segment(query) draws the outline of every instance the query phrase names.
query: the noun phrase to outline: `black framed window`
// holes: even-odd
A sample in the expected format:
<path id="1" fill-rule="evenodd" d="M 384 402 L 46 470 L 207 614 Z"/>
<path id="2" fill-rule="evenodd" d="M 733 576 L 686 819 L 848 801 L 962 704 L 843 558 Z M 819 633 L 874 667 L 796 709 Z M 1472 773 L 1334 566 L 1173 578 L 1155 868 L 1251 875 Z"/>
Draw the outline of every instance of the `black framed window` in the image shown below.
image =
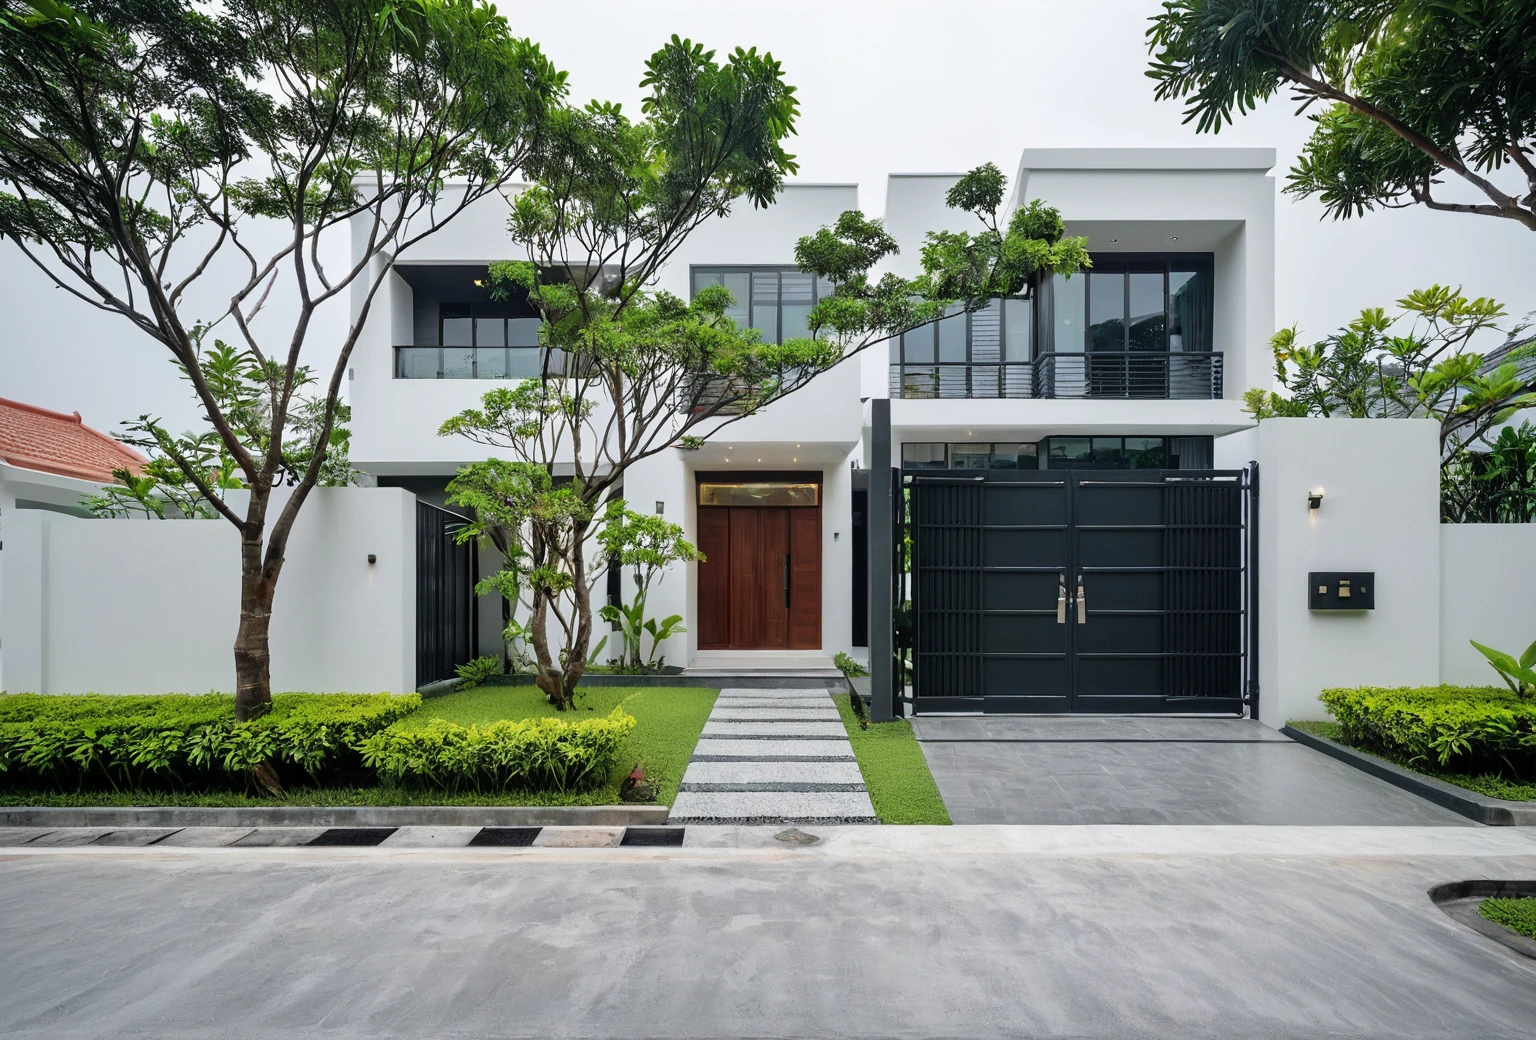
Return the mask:
<path id="1" fill-rule="evenodd" d="M 763 342 L 779 343 L 792 339 L 809 337 L 808 320 L 812 306 L 833 292 L 832 283 L 791 267 L 696 267 L 691 268 L 691 292 L 695 297 L 704 287 L 723 286 L 730 291 L 733 303 L 725 312 L 738 326 L 758 329 Z"/>
<path id="2" fill-rule="evenodd" d="M 911 398 L 1000 396 L 1000 387 L 1020 385 L 1025 379 L 1022 374 L 1010 379 L 1006 366 L 1027 364 L 1030 359 L 1033 325 L 1031 300 L 1022 298 L 996 298 L 979 310 L 967 313 L 957 309 L 940 320 L 903 334 L 891 343 L 892 360 L 900 369 L 901 396 Z"/>
<path id="3" fill-rule="evenodd" d="M 539 341 L 540 318 L 528 316 L 526 310 L 501 302 L 441 303 L 438 308 L 438 345 L 416 345 L 397 348 L 396 378 L 497 379 L 539 378 L 544 374 L 545 352 Z M 551 375 L 564 372 L 564 351 L 552 351 L 549 359 Z"/>
<path id="4" fill-rule="evenodd" d="M 1211 469 L 1213 446 L 1212 437 L 1110 436 L 1083 436 L 1049 436 L 1036 443 L 916 442 L 901 444 L 901 465 L 904 470 L 1051 469 L 1095 470 L 1148 469 Z"/>
<path id="5" fill-rule="evenodd" d="M 1042 284 L 1039 329 L 1040 353 L 1123 352 L 1170 353 L 1213 351 L 1214 267 L 1213 253 L 1141 254 L 1137 253 L 1092 254 L 1092 269 L 1071 277 L 1056 274 Z"/>

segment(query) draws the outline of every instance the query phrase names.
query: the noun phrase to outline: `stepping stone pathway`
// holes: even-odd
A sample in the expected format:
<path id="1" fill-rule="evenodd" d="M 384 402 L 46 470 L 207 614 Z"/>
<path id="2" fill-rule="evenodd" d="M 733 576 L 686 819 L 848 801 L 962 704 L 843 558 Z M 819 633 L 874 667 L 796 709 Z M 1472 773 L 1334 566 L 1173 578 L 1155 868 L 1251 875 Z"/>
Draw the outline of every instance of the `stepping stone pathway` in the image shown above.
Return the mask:
<path id="1" fill-rule="evenodd" d="M 795 824 L 879 823 L 836 706 L 825 689 L 723 689 L 719 695 L 682 780 L 668 823 L 682 824 Z"/>

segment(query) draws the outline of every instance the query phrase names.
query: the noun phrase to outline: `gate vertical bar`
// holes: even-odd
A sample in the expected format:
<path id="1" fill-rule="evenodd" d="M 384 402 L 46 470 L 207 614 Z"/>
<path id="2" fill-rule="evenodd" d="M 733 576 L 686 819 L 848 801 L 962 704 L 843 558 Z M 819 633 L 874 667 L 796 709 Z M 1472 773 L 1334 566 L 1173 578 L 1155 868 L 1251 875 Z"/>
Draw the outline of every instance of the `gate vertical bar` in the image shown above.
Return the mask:
<path id="1" fill-rule="evenodd" d="M 1260 478 L 1259 465 L 1256 460 L 1248 462 L 1247 491 L 1248 518 L 1247 531 L 1248 601 L 1245 605 L 1248 612 L 1248 686 L 1249 718 L 1258 718 L 1260 702 L 1259 667 L 1259 547 L 1260 525 L 1259 512 Z"/>
<path id="2" fill-rule="evenodd" d="M 894 490 L 892 486 L 890 404 L 889 398 L 873 398 L 871 402 L 871 443 L 868 534 L 869 626 L 869 648 L 872 700 L 870 711 L 873 722 L 891 721 L 894 717 L 893 634 L 893 520 Z"/>

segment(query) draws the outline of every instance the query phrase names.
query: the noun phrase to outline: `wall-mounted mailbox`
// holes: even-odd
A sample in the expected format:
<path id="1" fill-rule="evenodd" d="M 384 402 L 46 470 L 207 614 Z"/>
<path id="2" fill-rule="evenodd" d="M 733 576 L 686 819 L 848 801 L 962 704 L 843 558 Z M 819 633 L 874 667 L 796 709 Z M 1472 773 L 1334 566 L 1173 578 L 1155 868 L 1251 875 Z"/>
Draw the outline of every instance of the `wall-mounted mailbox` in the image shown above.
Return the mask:
<path id="1" fill-rule="evenodd" d="M 1374 572 L 1310 572 L 1309 577 L 1308 603 L 1310 610 L 1374 610 L 1375 580 Z"/>

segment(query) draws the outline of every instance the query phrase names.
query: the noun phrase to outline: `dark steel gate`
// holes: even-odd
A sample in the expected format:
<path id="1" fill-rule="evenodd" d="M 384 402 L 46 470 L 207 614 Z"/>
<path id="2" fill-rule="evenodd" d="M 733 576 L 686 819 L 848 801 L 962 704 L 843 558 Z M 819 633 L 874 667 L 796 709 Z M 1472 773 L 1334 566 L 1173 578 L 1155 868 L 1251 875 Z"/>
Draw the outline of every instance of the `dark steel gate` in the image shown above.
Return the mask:
<path id="1" fill-rule="evenodd" d="M 417 502 L 417 589 L 416 678 L 418 687 L 455 676 L 455 667 L 476 657 L 477 614 L 473 590 L 476 582 L 477 552 L 473 542 L 458 544 L 454 536 L 466 518 L 421 501 Z"/>
<path id="2" fill-rule="evenodd" d="M 989 471 L 973 476 L 908 474 L 913 585 L 914 707 L 919 712 L 1066 713 L 1233 713 L 1256 709 L 1256 557 L 1257 467 L 1236 471 Z"/>

